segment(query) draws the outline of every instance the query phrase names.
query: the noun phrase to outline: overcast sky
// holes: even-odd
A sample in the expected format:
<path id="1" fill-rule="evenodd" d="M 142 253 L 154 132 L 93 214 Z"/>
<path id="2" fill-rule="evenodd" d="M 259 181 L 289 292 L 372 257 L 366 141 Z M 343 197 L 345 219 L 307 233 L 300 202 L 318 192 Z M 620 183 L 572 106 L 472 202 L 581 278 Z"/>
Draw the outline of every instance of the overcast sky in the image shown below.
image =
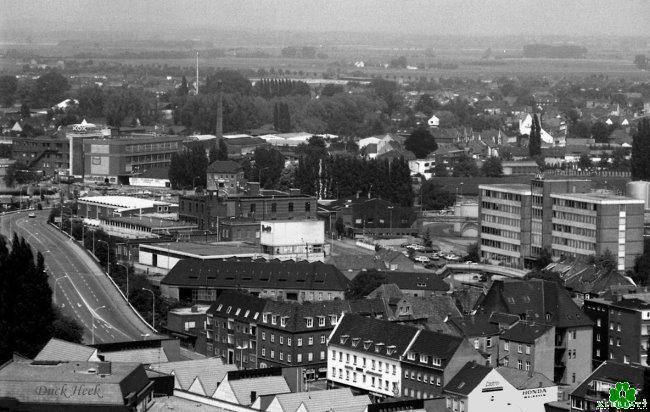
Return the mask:
<path id="1" fill-rule="evenodd" d="M 479 35 L 537 34 L 542 35 L 637 35 L 650 36 L 650 0 L 371 0 L 236 0 L 230 1 L 208 0 L 0 0 L 0 26 L 21 28 L 32 27 L 94 29 L 114 29 L 122 31 L 140 27 L 208 27 L 218 29 L 322 31 L 383 32 L 430 34 Z"/>

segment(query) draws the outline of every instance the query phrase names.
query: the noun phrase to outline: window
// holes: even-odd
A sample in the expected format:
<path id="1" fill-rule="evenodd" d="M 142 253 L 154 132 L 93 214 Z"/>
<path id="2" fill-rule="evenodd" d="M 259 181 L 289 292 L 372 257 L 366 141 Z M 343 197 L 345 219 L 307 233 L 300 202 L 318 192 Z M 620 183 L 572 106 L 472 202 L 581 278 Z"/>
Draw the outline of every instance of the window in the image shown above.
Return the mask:
<path id="1" fill-rule="evenodd" d="M 478 339 L 475 339 L 474 343 L 474 347 L 475 349 L 479 349 L 480 343 Z"/>
<path id="2" fill-rule="evenodd" d="M 505 351 L 509 351 L 509 343 L 508 341 L 504 341 L 504 349 Z"/>
<path id="3" fill-rule="evenodd" d="M 525 349 L 525 353 L 528 354 L 530 354 L 531 350 L 531 346 L 530 345 L 526 345 Z"/>
<path id="4" fill-rule="evenodd" d="M 279 336 L 279 344 L 282 345 L 284 344 L 284 338 L 283 336 Z"/>
<path id="5" fill-rule="evenodd" d="M 530 371 L 531 365 L 530 361 L 526 361 L 525 365 L 525 369 L 526 371 Z"/>
<path id="6" fill-rule="evenodd" d="M 314 353 L 310 352 L 308 354 L 308 361 L 313 361 L 313 354 Z"/>
<path id="7" fill-rule="evenodd" d="M 268 323 L 268 313 L 264 313 L 263 316 L 263 321 L 264 323 Z"/>
<path id="8" fill-rule="evenodd" d="M 302 354 L 297 354 L 296 358 L 298 363 L 302 362 Z"/>
<path id="9" fill-rule="evenodd" d="M 272 359 L 276 358 L 275 357 L 275 351 L 273 350 L 271 350 L 270 353 Z"/>
<path id="10" fill-rule="evenodd" d="M 319 316 L 319 326 L 325 326 L 325 317 L 323 316 Z"/>
<path id="11" fill-rule="evenodd" d="M 330 321 L 331 325 L 335 325 L 337 321 L 337 315 L 330 315 Z"/>
<path id="12" fill-rule="evenodd" d="M 326 338 L 324 334 L 322 334 L 320 339 L 320 343 L 323 344 L 327 343 L 326 342 Z"/>
<path id="13" fill-rule="evenodd" d="M 441 366 L 441 358 L 433 358 L 433 362 L 432 362 L 434 366 Z"/>
<path id="14" fill-rule="evenodd" d="M 350 355 L 348 352 L 346 355 L 346 363 L 350 363 Z"/>
<path id="15" fill-rule="evenodd" d="M 392 365 L 392 374 L 395 375 L 396 375 L 396 365 Z"/>
<path id="16" fill-rule="evenodd" d="M 281 323 L 281 327 L 286 327 L 286 317 L 282 317 L 280 320 Z"/>
<path id="17" fill-rule="evenodd" d="M 421 363 L 425 363 L 425 365 L 428 361 L 428 356 L 426 355 L 421 354 L 420 357 L 420 361 Z"/>
<path id="18" fill-rule="evenodd" d="M 577 337 L 577 332 L 576 330 L 572 330 L 571 333 L 571 338 L 575 340 Z M 620 325 L 619 323 L 619 329 L 618 329 L 620 332 Z"/>
<path id="19" fill-rule="evenodd" d="M 408 360 L 414 361 L 416 357 L 415 353 L 411 352 L 409 352 L 407 356 Z"/>
<path id="20" fill-rule="evenodd" d="M 298 347 L 302 346 L 302 338 L 297 338 L 297 346 L 300 346 Z"/>
<path id="21" fill-rule="evenodd" d="M 271 343 L 274 343 L 275 339 L 274 340 L 274 335 L 275 334 L 271 333 L 270 338 Z"/>
<path id="22" fill-rule="evenodd" d="M 332 356 L 332 360 L 336 360 L 336 351 L 332 350 L 331 352 Z"/>
<path id="23" fill-rule="evenodd" d="M 522 361 L 520 358 L 518 361 L 518 369 L 521 370 L 522 368 Z"/>
<path id="24" fill-rule="evenodd" d="M 601 320 L 599 317 L 596 321 L 596 325 L 597 327 L 601 327 Z"/>
<path id="25" fill-rule="evenodd" d="M 576 381 L 576 374 L 574 373 L 572 373 L 572 383 L 575 383 Z"/>
<path id="26" fill-rule="evenodd" d="M 572 397 L 572 408 L 583 410 L 584 408 L 584 403 L 583 399 Z"/>
<path id="27" fill-rule="evenodd" d="M 518 344 L 517 351 L 518 353 L 522 353 L 522 345 L 520 344 Z"/>
<path id="28" fill-rule="evenodd" d="M 309 328 L 313 327 L 313 318 L 307 318 L 306 321 L 306 326 Z"/>
<path id="29" fill-rule="evenodd" d="M 288 205 L 288 210 L 289 212 L 293 212 L 294 210 L 294 204 L 293 202 L 289 202 Z"/>
<path id="30" fill-rule="evenodd" d="M 284 355 L 282 351 L 280 351 L 279 354 L 279 358 L 280 360 L 284 360 Z"/>
<path id="31" fill-rule="evenodd" d="M 320 354 L 320 360 L 324 360 L 325 358 L 325 351 L 321 351 Z"/>
<path id="32" fill-rule="evenodd" d="M 486 347 L 490 348 L 492 345 L 491 337 L 488 337 L 486 340 Z"/>
<path id="33" fill-rule="evenodd" d="M 265 348 L 262 348 L 261 350 L 261 354 L 262 356 L 266 356 L 266 353 Z"/>
<path id="34" fill-rule="evenodd" d="M 261 337 L 263 341 L 266 340 L 266 334 L 265 332 L 261 332 Z"/>
<path id="35" fill-rule="evenodd" d="M 596 341 L 599 342 L 601 341 L 601 337 L 600 333 L 597 333 L 596 336 Z"/>
<path id="36" fill-rule="evenodd" d="M 290 346 L 292 345 L 292 339 L 293 338 L 289 337 L 287 339 L 287 345 Z"/>
<path id="37" fill-rule="evenodd" d="M 311 206 L 310 202 L 305 202 L 305 212 L 310 212 L 311 208 Z"/>
<path id="38" fill-rule="evenodd" d="M 313 336 L 310 336 L 308 339 L 308 345 L 313 345 Z"/>
<path id="39" fill-rule="evenodd" d="M 617 331 L 619 332 L 621 331 L 621 327 L 620 323 L 617 323 Z M 575 332 L 573 332 L 574 334 L 574 340 L 575 338 Z"/>
<path id="40" fill-rule="evenodd" d="M 624 360 L 623 358 L 624 363 L 628 364 L 630 363 L 630 359 L 629 355 L 624 355 Z"/>
<path id="41" fill-rule="evenodd" d="M 356 365 L 357 363 L 357 355 L 353 355 L 353 364 Z"/>

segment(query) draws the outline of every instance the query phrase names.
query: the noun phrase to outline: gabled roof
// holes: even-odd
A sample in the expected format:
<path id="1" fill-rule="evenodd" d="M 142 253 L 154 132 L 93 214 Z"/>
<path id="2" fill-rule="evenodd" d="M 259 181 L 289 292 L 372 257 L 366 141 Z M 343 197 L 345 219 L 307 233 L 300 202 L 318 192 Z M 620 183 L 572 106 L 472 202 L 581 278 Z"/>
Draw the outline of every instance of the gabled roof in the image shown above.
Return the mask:
<path id="1" fill-rule="evenodd" d="M 407 351 L 416 354 L 416 359 L 413 361 L 408 360 L 408 357 L 404 358 L 403 361 L 412 363 L 423 364 L 420 359 L 420 355 L 427 355 L 426 366 L 435 366 L 432 359 L 440 359 L 441 363 L 440 367 L 444 369 L 464 340 L 462 337 L 455 336 L 426 330 L 422 330 L 415 339 Z"/>
<path id="2" fill-rule="evenodd" d="M 326 290 L 343 291 L 347 289 L 349 281 L 336 267 L 320 262 L 309 263 L 304 261 L 299 262 L 274 260 L 270 261 L 260 260 L 253 261 L 236 259 L 199 261 L 189 259 L 185 259 L 178 262 L 160 283 L 166 285 L 215 287 L 226 288 L 242 288 L 253 287 L 274 289 Z"/>
<path id="3" fill-rule="evenodd" d="M 519 321 L 501 335 L 501 339 L 523 343 L 534 344 L 537 338 L 548 332 L 550 330 L 551 326 L 535 323 L 531 323 L 523 321 Z"/>
<path id="4" fill-rule="evenodd" d="M 228 383 L 240 405 L 250 405 L 251 401 L 250 397 L 252 391 L 256 392 L 257 396 L 272 394 L 290 393 L 291 391 L 284 377 L 282 376 L 262 376 L 260 377 L 256 377 L 234 380 L 229 380 Z"/>
<path id="5" fill-rule="evenodd" d="M 48 342 L 35 357 L 34 360 L 41 361 L 90 361 L 94 354 L 96 357 L 97 349 L 83 345 L 65 341 L 55 338 L 51 338 Z"/>
<path id="6" fill-rule="evenodd" d="M 333 333 L 330 341 L 330 345 L 352 348 L 357 351 L 370 353 L 380 356 L 397 359 L 403 354 L 418 331 L 416 328 L 387 321 L 384 321 L 348 313 L 343 316 L 339 322 Z"/>
<path id="7" fill-rule="evenodd" d="M 402 319 L 423 319 L 433 317 L 443 319 L 448 316 L 453 317 L 458 317 L 462 315 L 456 306 L 451 296 L 421 297 L 404 296 L 401 300 L 397 302 L 397 306 L 395 315 Z M 399 312 L 401 306 L 408 305 L 410 315 L 402 316 Z"/>
<path id="8" fill-rule="evenodd" d="M 540 372 L 529 372 L 510 367 L 499 366 L 495 370 L 508 381 L 512 385 L 519 390 L 539 388 L 557 386 L 554 382 Z"/>
<path id="9" fill-rule="evenodd" d="M 333 410 L 344 410 L 348 412 L 363 412 L 367 405 L 371 403 L 369 396 L 367 395 L 354 396 L 350 388 L 335 389 L 316 391 L 279 394 L 274 397 L 281 404 L 283 412 L 296 412 L 302 403 L 308 412 L 325 412 Z"/>
<path id="10" fill-rule="evenodd" d="M 467 362 L 460 370 L 449 382 L 444 388 L 444 392 L 451 392 L 455 394 L 467 395 L 492 371 L 491 367 L 486 366 L 473 362 Z"/>
<path id="11" fill-rule="evenodd" d="M 398 300 L 402 298 L 403 294 L 397 285 L 393 283 L 386 283 L 381 285 L 367 295 L 367 298 L 371 299 L 374 298 L 381 298 L 388 302 L 393 299 Z"/>
<path id="12" fill-rule="evenodd" d="M 206 396 L 211 396 L 226 375 L 228 371 L 237 370 L 236 365 L 226 365 L 220 358 L 213 357 L 203 359 L 172 362 L 158 363 L 151 364 L 148 368 L 156 371 L 174 375 L 183 390 L 189 390 L 193 383 L 198 379 L 205 392 Z"/>
<path id="13" fill-rule="evenodd" d="M 491 336 L 497 335 L 499 332 L 499 325 L 490 321 L 490 315 L 480 314 L 473 315 L 469 315 L 460 317 L 451 317 L 448 322 L 458 329 L 461 334 L 466 337 Z"/>
<path id="14" fill-rule="evenodd" d="M 525 316 L 525 320 L 542 323 L 564 328 L 570 327 L 591 326 L 593 323 L 573 301 L 567 290 L 558 283 L 539 279 L 530 279 L 526 281 L 514 280 L 503 281 L 499 280 L 494 281 L 485 298 L 477 307 L 477 313 L 490 314 L 497 312 L 507 313 L 521 316 Z"/>
<path id="15" fill-rule="evenodd" d="M 573 397 L 585 398 L 591 396 L 592 389 L 591 385 L 594 380 L 602 381 L 614 384 L 618 382 L 629 382 L 630 386 L 639 390 L 643 389 L 644 381 L 644 373 L 645 367 L 639 364 L 627 364 L 610 361 L 605 361 L 593 371 L 591 375 L 582 382 L 570 395 Z"/>
<path id="16" fill-rule="evenodd" d="M 207 312 L 209 314 L 226 316 L 237 321 L 248 322 L 257 322 L 261 321 L 262 315 L 266 304 L 266 300 L 249 294 L 243 293 L 233 290 L 225 290 L 219 295 L 214 303 L 210 307 Z"/>
<path id="17" fill-rule="evenodd" d="M 219 160 L 210 164 L 207 169 L 207 173 L 220 173 L 235 174 L 243 171 L 242 166 L 238 163 L 234 161 L 230 160 Z"/>
<path id="18" fill-rule="evenodd" d="M 387 271 L 382 271 L 381 273 L 384 277 L 384 283 L 391 284 L 396 284 L 400 290 L 413 290 L 448 292 L 450 288 L 450 285 L 434 273 L 422 272 L 409 272 Z"/>
<path id="19" fill-rule="evenodd" d="M 116 362 L 137 362 L 145 365 L 155 363 L 167 362 L 170 360 L 162 347 L 158 347 L 156 348 L 146 348 L 114 351 L 110 352 L 103 352 L 101 353 L 105 360 L 105 361 Z"/>

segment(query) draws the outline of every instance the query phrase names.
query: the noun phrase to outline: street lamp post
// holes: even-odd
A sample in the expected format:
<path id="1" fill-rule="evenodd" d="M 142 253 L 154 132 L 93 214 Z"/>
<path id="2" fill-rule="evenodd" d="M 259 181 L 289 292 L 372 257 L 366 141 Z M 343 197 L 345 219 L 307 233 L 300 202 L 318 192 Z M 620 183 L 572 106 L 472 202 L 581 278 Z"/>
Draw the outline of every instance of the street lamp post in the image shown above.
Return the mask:
<path id="1" fill-rule="evenodd" d="M 106 241 L 99 239 L 96 241 L 103 243 L 105 243 L 107 246 L 107 273 L 109 277 L 110 275 L 110 245 L 109 241 Z M 109 239 L 110 241 L 110 238 Z"/>
<path id="2" fill-rule="evenodd" d="M 152 296 L 152 327 L 155 328 L 155 295 L 153 291 L 153 290 L 147 288 L 143 288 L 141 289 L 150 292 Z"/>
<path id="3" fill-rule="evenodd" d="M 95 319 L 97 311 L 103 308 L 106 308 L 106 306 L 101 306 L 93 310 L 93 312 L 91 312 L 92 320 L 92 326 L 91 330 L 92 336 L 92 343 L 94 346 L 95 342 Z"/>
<path id="4" fill-rule="evenodd" d="M 240 349 L 240 370 L 243 369 L 243 350 L 248 348 L 248 346 L 246 345 L 239 346 L 239 345 L 236 347 L 239 351 Z"/>

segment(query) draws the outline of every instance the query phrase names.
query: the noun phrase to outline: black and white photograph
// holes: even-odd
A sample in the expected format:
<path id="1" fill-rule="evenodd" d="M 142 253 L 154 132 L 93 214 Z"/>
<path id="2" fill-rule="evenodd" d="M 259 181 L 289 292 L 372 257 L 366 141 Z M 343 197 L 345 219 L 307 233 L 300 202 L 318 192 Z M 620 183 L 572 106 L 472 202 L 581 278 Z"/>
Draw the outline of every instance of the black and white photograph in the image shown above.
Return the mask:
<path id="1" fill-rule="evenodd" d="M 0 411 L 102 412 L 578 412 L 650 410 L 650 0 L 0 0 Z"/>

